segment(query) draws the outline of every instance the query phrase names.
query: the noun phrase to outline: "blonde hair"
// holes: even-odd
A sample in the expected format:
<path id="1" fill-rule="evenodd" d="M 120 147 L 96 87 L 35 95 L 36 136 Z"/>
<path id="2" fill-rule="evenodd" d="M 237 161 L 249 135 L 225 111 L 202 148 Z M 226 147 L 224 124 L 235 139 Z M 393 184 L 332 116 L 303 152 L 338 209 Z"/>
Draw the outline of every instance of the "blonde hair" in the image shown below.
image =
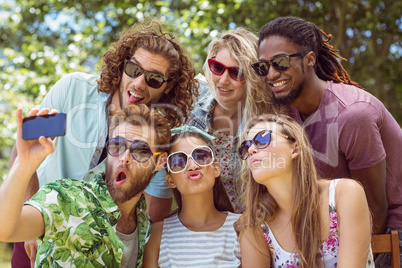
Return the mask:
<path id="1" fill-rule="evenodd" d="M 291 212 L 291 224 L 296 245 L 296 251 L 300 262 L 299 267 L 319 267 L 321 262 L 319 258 L 319 246 L 321 245 L 320 198 L 321 189 L 318 184 L 318 177 L 313 160 L 311 146 L 303 129 L 298 123 L 288 116 L 282 115 L 265 114 L 252 120 L 245 128 L 243 135 L 244 137 L 252 127 L 261 122 L 272 122 L 280 126 L 277 131 L 289 136 L 289 142 L 296 143 L 300 153 L 293 161 L 293 187 L 295 191 L 293 206 Z M 260 184 L 255 181 L 248 166 L 243 161 L 241 165 L 241 175 L 244 192 L 242 199 L 247 209 L 235 224 L 236 231 L 240 232 L 246 228 L 252 229 L 257 241 L 261 235 L 261 225 L 268 223 L 274 219 L 278 205 L 266 187 Z"/>
<path id="2" fill-rule="evenodd" d="M 204 73 L 210 89 L 214 89 L 215 87 L 212 78 L 212 74 L 208 66 L 208 59 L 214 58 L 222 48 L 227 48 L 232 58 L 238 62 L 239 66 L 239 75 L 245 76 L 246 91 L 243 110 L 244 110 L 246 119 L 262 113 L 270 113 L 274 112 L 273 98 L 271 90 L 267 90 L 266 86 L 262 77 L 258 76 L 251 67 L 251 64 L 258 61 L 257 53 L 258 45 L 257 47 L 258 37 L 252 32 L 243 28 L 238 28 L 233 31 L 222 34 L 221 37 L 214 40 L 209 44 L 207 59 L 203 67 Z M 216 96 L 215 90 L 210 90 L 213 97 L 219 102 Z M 219 104 L 224 107 L 220 102 Z"/>

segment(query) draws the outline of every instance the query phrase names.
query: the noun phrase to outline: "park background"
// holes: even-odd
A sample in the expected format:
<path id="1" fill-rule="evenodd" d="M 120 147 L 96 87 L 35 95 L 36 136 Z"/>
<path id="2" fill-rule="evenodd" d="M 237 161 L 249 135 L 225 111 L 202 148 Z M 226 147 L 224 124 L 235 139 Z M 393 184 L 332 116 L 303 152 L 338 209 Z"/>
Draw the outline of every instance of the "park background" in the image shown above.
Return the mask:
<path id="1" fill-rule="evenodd" d="M 257 33 L 265 23 L 279 16 L 297 16 L 312 22 L 333 36 L 331 43 L 347 61 L 341 62 L 353 80 L 357 82 L 382 101 L 398 122 L 402 125 L 402 0 L 331 0 L 314 1 L 296 0 L 221 0 L 216 1 L 162 0 L 157 1 L 101 0 L 75 1 L 69 0 L 0 0 L 0 185 L 8 171 L 8 162 L 15 139 L 16 126 L 15 111 L 17 107 L 23 108 L 25 114 L 33 107 L 39 104 L 51 87 L 64 75 L 71 72 L 79 71 L 98 74 L 103 53 L 110 48 L 112 43 L 117 41 L 121 31 L 138 22 L 156 19 L 165 25 L 164 29 L 172 33 L 184 48 L 198 73 L 202 72 L 202 66 L 205 61 L 209 42 L 224 32 L 239 27 L 245 27 Z M 0 268 L 10 267 L 10 246 L 0 242 Z"/>

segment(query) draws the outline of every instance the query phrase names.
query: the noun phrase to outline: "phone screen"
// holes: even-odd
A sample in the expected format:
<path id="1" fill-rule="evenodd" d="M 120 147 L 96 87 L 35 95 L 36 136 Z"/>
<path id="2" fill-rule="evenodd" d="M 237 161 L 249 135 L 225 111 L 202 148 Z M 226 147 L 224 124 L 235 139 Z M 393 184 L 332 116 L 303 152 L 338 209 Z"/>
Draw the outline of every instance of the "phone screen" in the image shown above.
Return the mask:
<path id="1" fill-rule="evenodd" d="M 66 132 L 66 113 L 55 113 L 57 114 L 52 114 L 36 116 L 27 117 L 23 119 L 23 129 L 22 131 L 23 139 L 27 140 L 30 139 L 36 139 L 41 136 L 50 137 L 60 136 L 64 136 Z"/>

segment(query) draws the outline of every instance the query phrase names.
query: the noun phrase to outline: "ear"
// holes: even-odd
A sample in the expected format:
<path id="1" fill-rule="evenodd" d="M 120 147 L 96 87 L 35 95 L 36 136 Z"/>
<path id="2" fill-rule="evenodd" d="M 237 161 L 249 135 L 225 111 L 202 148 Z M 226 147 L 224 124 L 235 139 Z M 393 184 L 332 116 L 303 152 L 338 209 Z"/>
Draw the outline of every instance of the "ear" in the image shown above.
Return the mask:
<path id="1" fill-rule="evenodd" d="M 300 149 L 297 142 L 296 141 L 293 145 L 292 150 L 292 159 L 294 159 L 298 156 L 300 155 Z"/>
<path id="2" fill-rule="evenodd" d="M 313 67 L 315 65 L 316 59 L 316 54 L 312 51 L 310 52 L 306 55 L 307 63 L 307 64 L 309 67 Z"/>
<path id="3" fill-rule="evenodd" d="M 159 171 L 165 166 L 167 159 L 167 153 L 165 152 L 163 153 L 158 157 L 157 162 L 155 167 L 155 171 Z"/>
<path id="4" fill-rule="evenodd" d="M 170 174 L 166 174 L 165 179 L 168 184 L 169 187 L 172 188 L 176 188 L 176 186 Z"/>
<path id="5" fill-rule="evenodd" d="M 213 163 L 214 167 L 214 173 L 216 179 L 219 175 L 220 177 L 221 171 L 220 164 L 217 162 L 215 162 Z"/>

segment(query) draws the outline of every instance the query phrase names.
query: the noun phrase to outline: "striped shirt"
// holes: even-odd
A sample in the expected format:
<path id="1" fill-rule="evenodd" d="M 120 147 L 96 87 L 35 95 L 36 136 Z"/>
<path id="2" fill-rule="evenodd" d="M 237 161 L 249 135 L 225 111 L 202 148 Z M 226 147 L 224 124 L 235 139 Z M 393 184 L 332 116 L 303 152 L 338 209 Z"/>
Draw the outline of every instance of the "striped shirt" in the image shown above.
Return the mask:
<path id="1" fill-rule="evenodd" d="M 164 220 L 160 248 L 158 265 L 162 268 L 167 267 L 240 267 L 240 250 L 237 235 L 232 224 L 239 218 L 240 214 L 234 214 L 227 211 L 227 217 L 223 225 L 218 230 L 207 232 L 195 232 L 190 230 L 183 226 L 176 214 Z"/>

